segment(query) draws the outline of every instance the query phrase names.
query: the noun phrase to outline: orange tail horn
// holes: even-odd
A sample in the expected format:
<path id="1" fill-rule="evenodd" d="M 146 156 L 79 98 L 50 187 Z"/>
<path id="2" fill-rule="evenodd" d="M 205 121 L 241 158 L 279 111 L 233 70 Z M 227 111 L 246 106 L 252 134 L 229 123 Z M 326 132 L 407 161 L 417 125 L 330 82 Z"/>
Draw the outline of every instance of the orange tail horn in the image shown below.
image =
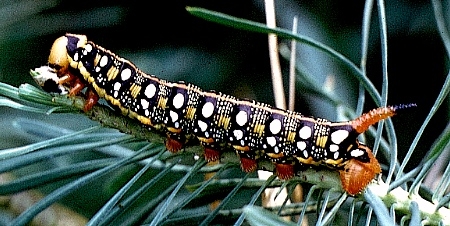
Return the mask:
<path id="1" fill-rule="evenodd" d="M 366 113 L 355 119 L 350 122 L 356 132 L 361 133 L 365 132 L 371 125 L 373 125 L 381 120 L 388 118 L 396 114 L 398 112 L 397 111 L 412 107 L 416 107 L 417 106 L 414 102 L 410 104 L 404 104 L 392 106 L 382 107 L 375 109 L 372 110 L 367 113 Z"/>

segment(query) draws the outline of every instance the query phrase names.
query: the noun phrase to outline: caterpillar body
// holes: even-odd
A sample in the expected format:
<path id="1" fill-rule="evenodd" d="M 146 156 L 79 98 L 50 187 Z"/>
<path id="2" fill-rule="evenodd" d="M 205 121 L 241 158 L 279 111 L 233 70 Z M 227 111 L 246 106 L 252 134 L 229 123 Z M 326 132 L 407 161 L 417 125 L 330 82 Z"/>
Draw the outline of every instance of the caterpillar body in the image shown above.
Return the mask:
<path id="1" fill-rule="evenodd" d="M 354 120 L 345 122 L 331 122 L 325 119 L 305 117 L 296 112 L 280 109 L 254 101 L 242 100 L 217 92 L 205 91 L 194 85 L 181 82 L 170 82 L 142 72 L 134 64 L 91 42 L 84 35 L 66 34 L 55 41 L 51 49 L 48 62 L 50 67 L 58 76 L 57 85 L 66 85 L 70 88 L 69 95 L 78 95 L 84 87 L 88 87 L 85 111 L 89 111 L 102 97 L 111 105 L 120 110 L 122 114 L 138 120 L 142 124 L 167 133 L 166 148 L 172 152 L 180 151 L 190 137 L 197 137 L 204 149 L 204 155 L 207 161 L 219 160 L 224 146 L 231 146 L 240 157 L 241 167 L 247 173 L 255 170 L 260 159 L 268 159 L 274 163 L 277 176 L 282 179 L 288 179 L 306 167 L 326 167 L 339 172 L 343 188 L 349 195 L 355 195 L 362 191 L 375 176 L 381 172 L 380 165 L 368 147 L 358 141 L 357 137 L 372 125 L 395 114 L 398 110 L 412 105 L 403 105 L 377 108 Z"/>

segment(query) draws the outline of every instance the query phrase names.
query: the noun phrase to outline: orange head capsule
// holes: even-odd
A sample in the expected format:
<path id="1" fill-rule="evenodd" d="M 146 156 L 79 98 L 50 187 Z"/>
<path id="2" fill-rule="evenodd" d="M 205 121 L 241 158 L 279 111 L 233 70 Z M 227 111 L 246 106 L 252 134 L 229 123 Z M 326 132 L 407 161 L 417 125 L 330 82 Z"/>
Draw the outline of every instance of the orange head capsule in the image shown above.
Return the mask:
<path id="1" fill-rule="evenodd" d="M 62 36 L 55 40 L 51 48 L 50 54 L 48 59 L 48 63 L 50 67 L 54 69 L 59 77 L 65 76 L 68 72 L 69 63 L 68 48 L 81 47 L 87 43 L 87 37 L 83 35 L 67 34 L 64 36 Z"/>
<path id="2" fill-rule="evenodd" d="M 59 77 L 66 74 L 68 70 L 69 64 L 67 53 L 66 44 L 67 46 L 67 37 L 63 36 L 62 36 L 55 40 L 55 41 L 52 46 L 48 60 L 48 63 L 50 67 L 54 69 Z"/>
<path id="3" fill-rule="evenodd" d="M 78 94 L 85 87 L 85 83 L 78 77 L 74 75 L 69 72 L 69 67 L 76 68 L 78 63 L 71 65 L 74 61 L 69 55 L 68 53 L 71 52 L 80 47 L 84 47 L 87 42 L 87 37 L 83 35 L 67 34 L 64 36 L 62 36 L 56 39 L 52 46 L 48 60 L 48 64 L 50 68 L 54 71 L 59 79 L 56 81 L 60 85 L 66 85 L 70 88 L 69 95 L 74 96 Z M 88 102 L 85 107 L 85 111 L 91 109 L 93 105 L 97 102 L 98 98 L 91 95 L 88 100 Z"/>

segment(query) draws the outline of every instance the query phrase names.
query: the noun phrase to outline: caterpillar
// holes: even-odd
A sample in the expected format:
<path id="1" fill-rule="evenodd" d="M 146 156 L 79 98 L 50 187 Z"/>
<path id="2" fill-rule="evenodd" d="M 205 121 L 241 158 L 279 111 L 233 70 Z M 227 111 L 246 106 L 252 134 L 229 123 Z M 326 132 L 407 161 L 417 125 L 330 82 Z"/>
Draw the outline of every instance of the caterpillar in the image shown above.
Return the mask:
<path id="1" fill-rule="evenodd" d="M 289 179 L 299 171 L 311 167 L 325 167 L 339 172 L 343 189 L 350 195 L 357 195 L 382 171 L 380 165 L 369 147 L 358 141 L 358 135 L 363 133 L 372 125 L 395 114 L 398 110 L 414 106 L 414 104 L 391 106 L 374 109 L 351 121 L 341 122 L 331 122 L 325 119 L 306 117 L 297 112 L 275 108 L 266 104 L 250 100 L 241 100 L 229 95 L 213 91 L 205 91 L 192 84 L 181 82 L 170 82 L 142 72 L 134 64 L 91 42 L 84 35 L 68 34 L 55 40 L 48 59 L 48 67 L 56 74 L 56 78 L 50 78 L 41 84 L 45 89 L 62 93 L 63 85 L 69 87 L 69 95 L 78 95 L 86 86 L 86 104 L 83 110 L 88 111 L 102 98 L 124 115 L 137 120 L 145 126 L 167 133 L 166 148 L 173 153 L 181 150 L 189 139 L 197 138 L 204 149 L 204 156 L 207 161 L 218 161 L 225 147 L 230 147 L 239 155 L 242 171 L 249 172 L 256 170 L 258 161 L 266 158 L 275 164 L 275 172 L 280 179 Z"/>

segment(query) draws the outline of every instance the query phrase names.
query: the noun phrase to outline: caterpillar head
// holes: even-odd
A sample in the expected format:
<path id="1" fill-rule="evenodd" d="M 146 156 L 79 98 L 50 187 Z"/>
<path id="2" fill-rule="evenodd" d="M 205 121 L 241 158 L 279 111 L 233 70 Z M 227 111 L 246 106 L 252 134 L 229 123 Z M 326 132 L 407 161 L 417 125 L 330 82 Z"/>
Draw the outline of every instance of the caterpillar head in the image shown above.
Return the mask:
<path id="1" fill-rule="evenodd" d="M 69 59 L 68 51 L 84 46 L 87 42 L 87 37 L 83 35 L 69 34 L 64 35 L 66 36 L 62 36 L 55 40 L 51 48 L 50 54 L 48 60 L 48 65 L 56 71 L 59 78 L 67 74 L 70 62 Z"/>

